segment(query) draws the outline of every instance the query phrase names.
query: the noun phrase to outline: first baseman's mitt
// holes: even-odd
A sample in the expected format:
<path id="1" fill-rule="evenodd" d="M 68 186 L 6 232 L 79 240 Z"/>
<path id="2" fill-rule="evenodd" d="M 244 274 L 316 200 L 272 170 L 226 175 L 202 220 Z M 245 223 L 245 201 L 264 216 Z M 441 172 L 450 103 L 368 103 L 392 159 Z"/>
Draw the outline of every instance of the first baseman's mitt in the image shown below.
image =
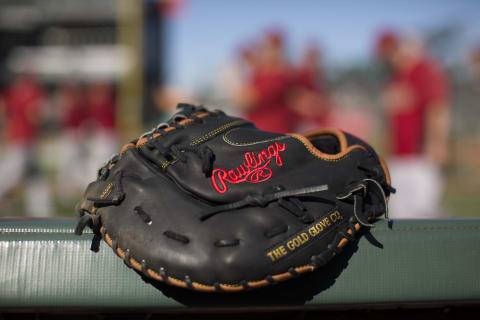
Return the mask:
<path id="1" fill-rule="evenodd" d="M 355 137 L 339 130 L 319 130 L 303 134 L 281 134 L 262 131 L 246 120 L 229 116 L 220 111 L 209 111 L 202 107 L 180 104 L 179 111 L 167 123 L 163 123 L 125 146 L 99 170 L 97 180 L 90 184 L 76 209 L 81 217 L 76 230 L 77 235 L 88 225 L 131 267 L 147 276 L 176 286 L 203 291 L 237 291 L 262 287 L 289 279 L 322 266 L 341 251 L 362 226 L 370 226 L 373 220 L 386 212 L 388 195 L 393 191 L 386 166 L 369 145 Z"/>

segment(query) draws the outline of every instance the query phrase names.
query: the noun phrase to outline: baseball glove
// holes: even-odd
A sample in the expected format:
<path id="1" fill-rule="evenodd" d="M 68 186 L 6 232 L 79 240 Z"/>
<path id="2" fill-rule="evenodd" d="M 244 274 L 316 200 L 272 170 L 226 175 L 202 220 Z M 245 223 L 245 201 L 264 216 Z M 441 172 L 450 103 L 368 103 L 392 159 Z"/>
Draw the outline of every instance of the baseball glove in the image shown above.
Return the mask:
<path id="1" fill-rule="evenodd" d="M 351 240 L 362 226 L 370 226 L 375 219 L 386 212 L 388 196 L 393 192 L 387 168 L 381 159 L 369 145 L 357 138 L 339 130 L 318 130 L 303 134 L 283 134 L 261 131 L 248 121 L 227 115 L 221 111 L 180 104 L 178 112 L 167 123 L 163 123 L 125 146 L 99 169 L 97 180 L 90 183 L 77 207 L 80 219 L 75 233 L 80 234 L 87 225 L 98 237 L 102 236 L 105 241 L 126 264 L 149 277 L 176 286 L 203 291 L 238 291 L 262 287 L 292 278 L 323 266 Z"/>

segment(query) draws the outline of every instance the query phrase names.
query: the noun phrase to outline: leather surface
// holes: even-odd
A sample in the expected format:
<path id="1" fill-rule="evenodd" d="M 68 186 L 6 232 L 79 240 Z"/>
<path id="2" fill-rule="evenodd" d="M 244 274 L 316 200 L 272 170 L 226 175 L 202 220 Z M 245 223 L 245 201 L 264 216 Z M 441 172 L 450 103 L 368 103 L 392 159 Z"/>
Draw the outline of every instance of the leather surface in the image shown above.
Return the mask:
<path id="1" fill-rule="evenodd" d="M 106 244 L 102 243 L 98 254 L 89 250 L 93 234 L 87 231 L 80 237 L 73 235 L 75 221 L 1 219 L 0 224 L 0 308 L 48 308 L 53 311 L 62 308 L 85 308 L 89 310 L 110 308 L 117 310 L 155 308 L 174 309 L 189 305 L 204 307 L 215 307 L 227 305 L 260 306 L 290 305 L 323 306 L 327 305 L 380 304 L 389 307 L 407 305 L 411 303 L 432 303 L 447 305 L 461 301 L 480 301 L 480 246 L 480 220 L 394 220 L 391 230 L 383 220 L 376 223 L 376 227 L 371 229 L 371 236 L 363 237 L 341 256 L 335 258 L 329 266 L 311 274 L 285 283 L 246 293 L 221 295 L 194 292 L 161 285 L 152 286 L 124 265 Z"/>
<path id="2" fill-rule="evenodd" d="M 338 209 L 342 218 L 309 243 L 285 258 L 272 263 L 268 256 L 269 249 L 312 225 L 304 223 L 291 213 L 274 203 L 270 203 L 265 207 L 249 207 L 219 214 L 205 221 L 201 221 L 199 214 L 212 206 L 199 201 L 194 200 L 163 176 L 148 179 L 124 178 L 122 183 L 126 198 L 119 206 L 110 206 L 97 209 L 106 233 L 117 242 L 118 247 L 124 250 L 129 249 L 132 258 L 138 261 L 146 260 L 147 267 L 156 271 L 163 267 L 169 276 L 182 280 L 187 275 L 194 281 L 205 284 L 212 284 L 216 282 L 236 284 L 243 280 L 260 280 L 267 276 L 287 271 L 290 266 L 302 266 L 310 262 L 310 257 L 321 252 L 332 242 L 339 229 L 346 228 L 348 218 L 352 216 L 352 204 L 338 202 L 330 193 L 313 194 L 310 201 L 304 201 L 305 206 L 317 223 Z M 133 210 L 139 206 L 151 217 L 151 224 L 145 223 Z M 270 238 L 264 234 L 281 226 L 287 226 L 287 231 Z M 164 234 L 169 231 L 187 238 L 188 244 L 169 238 Z M 223 240 L 238 240 L 239 244 L 235 246 L 217 247 L 216 243 Z M 152 200 L 151 195 L 157 195 Z"/>
<path id="3" fill-rule="evenodd" d="M 78 207 L 80 214 L 86 218 L 91 217 L 93 226 L 104 232 L 104 237 L 129 265 L 133 258 L 133 265 L 146 274 L 156 273 L 165 279 L 170 278 L 181 285 L 191 281 L 199 285 L 195 289 L 221 285 L 251 288 L 250 282 L 267 281 L 273 283 L 272 277 L 289 272 L 288 278 L 298 275 L 294 268 L 314 268 L 325 263 L 336 254 L 340 254 L 345 243 L 341 242 L 355 233 L 356 213 L 372 218 L 385 212 L 384 200 L 374 201 L 376 197 L 369 197 L 364 206 L 358 206 L 349 198 L 340 201 L 338 196 L 350 186 L 371 175 L 362 168 L 369 168 L 384 187 L 386 180 L 378 158 L 373 150 L 363 142 L 340 131 L 327 133 L 331 146 L 327 151 L 315 149 L 315 140 L 323 137 L 321 133 L 313 134 L 307 138 L 299 135 L 285 135 L 257 130 L 250 122 L 216 112 L 209 112 L 187 105 L 170 120 L 170 127 L 151 132 L 135 142 L 136 146 L 126 149 L 115 162 L 102 169 L 103 175 L 89 185 Z M 279 201 L 262 202 L 263 196 L 282 190 L 289 191 L 326 185 L 329 190 L 304 194 L 292 200 L 285 196 Z M 205 214 L 224 204 L 229 204 L 246 199 L 250 201 L 243 207 L 224 210 L 204 220 Z M 211 171 L 205 170 L 206 161 L 212 166 Z M 339 153 L 329 153 L 338 146 Z"/>

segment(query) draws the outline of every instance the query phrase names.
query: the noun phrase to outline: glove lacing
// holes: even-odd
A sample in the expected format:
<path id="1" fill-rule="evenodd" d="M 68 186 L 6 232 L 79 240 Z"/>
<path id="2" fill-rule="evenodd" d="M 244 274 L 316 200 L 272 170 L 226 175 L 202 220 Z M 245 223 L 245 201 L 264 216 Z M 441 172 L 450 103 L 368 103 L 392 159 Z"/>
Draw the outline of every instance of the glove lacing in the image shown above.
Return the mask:
<path id="1" fill-rule="evenodd" d="M 272 202 L 277 201 L 280 206 L 293 214 L 306 224 L 312 223 L 314 219 L 311 215 L 306 212 L 306 208 L 298 197 L 300 196 L 328 190 L 328 185 L 314 186 L 291 190 L 284 190 L 282 186 L 277 187 L 277 192 L 270 193 L 262 195 L 248 195 L 243 199 L 239 201 L 216 206 L 204 211 L 200 215 L 200 220 L 204 221 L 222 212 L 229 212 L 249 206 L 257 206 L 264 207 Z M 336 199 L 344 201 L 351 201 L 353 198 L 354 216 L 361 225 L 367 227 L 375 227 L 368 220 L 385 213 L 385 217 L 388 221 L 388 204 L 387 197 L 384 190 L 379 182 L 373 179 L 366 178 L 352 186 L 345 192 L 336 196 Z M 378 194 L 383 201 L 378 204 L 367 204 L 365 200 L 369 193 L 369 185 L 374 186 L 374 190 L 378 189 Z"/>
<path id="2" fill-rule="evenodd" d="M 213 168 L 213 162 L 215 158 L 213 152 L 210 148 L 206 146 L 196 147 L 191 147 L 186 145 L 176 144 L 169 146 L 165 146 L 161 144 L 158 140 L 154 139 L 150 139 L 145 145 L 149 148 L 158 150 L 161 155 L 165 157 L 169 161 L 180 161 L 185 163 L 187 159 L 185 152 L 190 152 L 195 154 L 199 157 L 202 162 L 202 171 L 207 177 L 211 176 Z"/>
<path id="3" fill-rule="evenodd" d="M 200 214 L 200 220 L 204 221 L 219 213 L 238 209 L 250 206 L 257 206 L 264 207 L 271 202 L 283 199 L 280 203 L 281 207 L 283 205 L 288 210 L 296 210 L 286 204 L 287 199 L 294 199 L 292 197 L 328 190 L 328 185 L 319 185 L 317 186 L 308 187 L 292 190 L 285 190 L 281 187 L 277 187 L 280 191 L 263 195 L 248 195 L 243 199 L 239 201 L 217 206 L 205 211 Z M 304 211 L 306 210 L 303 205 L 299 201 L 294 203 L 298 208 L 299 210 Z"/>

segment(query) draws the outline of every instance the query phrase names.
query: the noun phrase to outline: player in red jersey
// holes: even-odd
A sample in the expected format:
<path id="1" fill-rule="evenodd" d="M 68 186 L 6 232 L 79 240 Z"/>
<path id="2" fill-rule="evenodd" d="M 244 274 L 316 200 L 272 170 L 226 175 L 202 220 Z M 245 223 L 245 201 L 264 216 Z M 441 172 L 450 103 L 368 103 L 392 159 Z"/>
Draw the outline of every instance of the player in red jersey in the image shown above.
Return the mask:
<path id="1" fill-rule="evenodd" d="M 441 170 L 448 158 L 448 137 L 450 117 L 449 96 L 449 89 L 446 76 L 438 63 L 425 50 L 419 40 L 405 40 L 392 33 L 385 33 L 379 39 L 377 46 L 377 57 L 388 64 L 390 72 L 383 96 L 383 100 L 388 120 L 388 143 L 390 154 L 389 164 L 392 180 L 398 192 L 390 204 L 393 217 L 434 217 L 439 215 L 439 204 L 443 189 L 443 182 Z"/>
<path id="2" fill-rule="evenodd" d="M 119 144 L 116 129 L 115 113 L 116 103 L 113 86 L 107 82 L 98 80 L 92 82 L 87 86 L 86 93 L 86 99 L 88 114 L 88 131 L 89 139 L 87 143 L 88 149 L 87 172 L 95 174 L 98 165 L 105 161 L 103 159 L 107 159 L 116 152 Z M 85 184 L 94 177 L 85 175 Z"/>
<path id="3" fill-rule="evenodd" d="M 62 81 L 57 88 L 57 98 L 56 100 L 60 115 L 60 121 L 62 129 L 59 145 L 57 187 L 57 191 L 60 196 L 60 200 L 69 203 L 73 198 L 78 196 L 85 183 L 85 158 L 82 151 L 84 146 L 85 132 L 85 123 L 88 118 L 88 112 L 83 89 L 81 85 L 73 81 Z"/>
<path id="4" fill-rule="evenodd" d="M 0 164 L 0 176 L 2 180 L 0 184 L 0 201 L 4 198 L 7 192 L 19 184 L 24 178 L 28 178 L 25 185 L 26 209 L 28 216 L 50 216 L 52 208 L 50 191 L 48 183 L 38 174 L 35 161 L 35 146 L 43 113 L 44 97 L 44 90 L 37 82 L 34 76 L 28 73 L 24 73 L 16 76 L 12 84 L 2 93 L 2 109 L 4 128 L 4 156 Z"/>
<path id="5" fill-rule="evenodd" d="M 283 35 L 278 32 L 269 32 L 265 37 L 257 49 L 259 54 L 255 56 L 255 63 L 248 62 L 252 69 L 250 73 L 250 79 L 243 91 L 242 105 L 246 113 L 247 118 L 262 130 L 280 132 L 290 132 L 295 129 L 297 122 L 297 115 L 288 105 L 288 99 L 291 92 L 292 78 L 292 71 L 285 55 L 285 51 Z M 244 58 L 250 58 L 250 55 Z"/>
<path id="6" fill-rule="evenodd" d="M 296 131 L 305 131 L 327 125 L 330 108 L 330 103 L 328 94 L 325 88 L 322 60 L 320 50 L 316 44 L 311 43 L 303 53 L 299 64 L 294 71 L 293 88 L 293 92 L 291 96 L 290 102 L 293 108 L 300 118 Z"/>

